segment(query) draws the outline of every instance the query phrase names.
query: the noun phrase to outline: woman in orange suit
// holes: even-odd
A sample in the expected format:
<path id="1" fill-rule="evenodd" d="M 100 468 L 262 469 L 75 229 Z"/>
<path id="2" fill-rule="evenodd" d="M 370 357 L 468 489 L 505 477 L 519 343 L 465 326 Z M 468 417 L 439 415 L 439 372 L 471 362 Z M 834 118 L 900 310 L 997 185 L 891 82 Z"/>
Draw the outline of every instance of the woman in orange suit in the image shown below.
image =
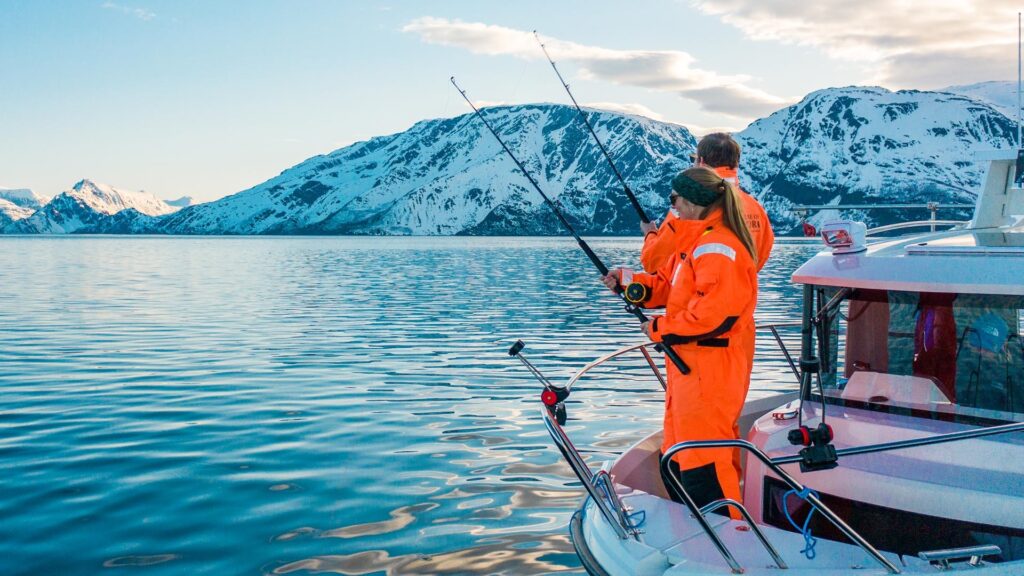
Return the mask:
<path id="1" fill-rule="evenodd" d="M 707 167 L 696 167 L 683 171 L 673 178 L 670 202 L 682 220 L 700 220 L 703 229 L 690 246 L 683 246 L 654 274 L 634 274 L 631 280 L 647 287 L 643 307 L 666 307 L 664 316 L 655 316 L 641 328 L 653 341 L 671 345 L 692 371 L 684 376 L 671 362 L 667 363 L 668 377 L 665 408 L 663 452 L 681 441 L 736 438 L 735 428 L 749 387 L 750 369 L 745 331 L 751 330 L 757 287 L 756 249 L 743 217 L 741 202 L 734 187 Z M 739 471 L 734 467 L 732 448 L 687 450 L 674 457 L 673 471 L 699 507 L 724 496 L 740 502 Z M 622 277 L 618 269 L 601 280 L 612 290 Z"/>

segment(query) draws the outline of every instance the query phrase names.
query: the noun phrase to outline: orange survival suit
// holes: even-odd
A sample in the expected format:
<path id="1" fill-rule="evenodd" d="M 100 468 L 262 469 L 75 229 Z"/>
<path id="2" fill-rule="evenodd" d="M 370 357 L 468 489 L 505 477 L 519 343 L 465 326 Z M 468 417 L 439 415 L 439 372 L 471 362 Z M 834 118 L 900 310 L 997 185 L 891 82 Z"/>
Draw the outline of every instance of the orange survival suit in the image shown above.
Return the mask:
<path id="1" fill-rule="evenodd" d="M 680 248 L 655 274 L 635 274 L 632 280 L 648 287 L 648 299 L 642 303 L 646 308 L 665 306 L 665 315 L 652 317 L 651 340 L 670 344 L 692 371 L 684 376 L 671 362 L 667 363 L 668 381 L 665 407 L 663 452 L 680 441 L 736 438 L 737 424 L 749 386 L 751 352 L 745 336 L 752 331 L 757 288 L 757 268 L 752 257 L 739 239 L 723 224 L 721 209 L 716 209 L 706 220 L 684 222 L 700 224 L 702 230 L 692 246 Z M 675 457 L 684 485 L 699 506 L 724 496 L 741 502 L 738 467 L 733 464 L 732 448 L 686 450 Z"/>
<path id="2" fill-rule="evenodd" d="M 652 273 L 662 267 L 672 257 L 681 252 L 688 252 L 689 248 L 707 226 L 702 221 L 688 220 L 681 220 L 670 210 L 658 230 L 646 235 L 641 253 L 641 263 L 645 271 Z M 769 219 L 762 205 L 739 187 L 736 168 L 723 167 L 712 168 L 720 177 L 728 181 L 733 185 L 741 199 L 745 222 L 754 241 L 758 256 L 756 266 L 758 272 L 763 268 L 773 248 L 775 236 Z M 748 329 L 742 337 L 745 341 L 744 346 L 748 353 L 748 369 L 752 371 L 756 342 L 755 324 L 750 322 Z M 742 473 L 739 450 L 733 450 L 733 458 L 737 476 Z M 732 437 L 738 437 L 739 433 L 738 425 Z"/>

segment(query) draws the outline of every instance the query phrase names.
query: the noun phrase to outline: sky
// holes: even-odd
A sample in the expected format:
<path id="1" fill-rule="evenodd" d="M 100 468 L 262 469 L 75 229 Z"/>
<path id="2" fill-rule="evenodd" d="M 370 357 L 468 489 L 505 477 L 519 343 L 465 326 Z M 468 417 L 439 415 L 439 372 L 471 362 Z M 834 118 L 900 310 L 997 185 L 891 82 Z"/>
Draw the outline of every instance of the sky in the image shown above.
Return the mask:
<path id="1" fill-rule="evenodd" d="M 821 88 L 854 85 L 925 89 L 1016 77 L 1016 15 L 1024 5 L 1002 0 L 824 0 L 811 3 L 791 0 L 567 1 L 551 2 L 272 0 L 76 1 L 0 0 L 0 185 L 53 196 L 85 178 L 170 199 L 187 195 L 202 203 L 247 189 L 306 159 L 375 136 L 403 131 L 419 120 L 459 115 L 470 110 L 447 80 L 453 75 L 474 101 L 484 105 L 536 102 L 570 103 L 531 32 L 537 30 L 581 104 L 635 113 L 686 126 L 697 135 L 721 129 L 732 132 Z"/>

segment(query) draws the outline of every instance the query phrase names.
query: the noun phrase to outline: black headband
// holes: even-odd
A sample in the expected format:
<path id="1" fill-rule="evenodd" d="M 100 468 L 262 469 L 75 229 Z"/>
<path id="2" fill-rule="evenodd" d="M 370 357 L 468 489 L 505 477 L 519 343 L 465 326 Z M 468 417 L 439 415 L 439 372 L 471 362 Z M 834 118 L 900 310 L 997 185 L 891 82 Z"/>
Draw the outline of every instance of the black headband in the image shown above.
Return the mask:
<path id="1" fill-rule="evenodd" d="M 698 206 L 707 207 L 720 197 L 720 193 L 708 188 L 681 172 L 672 179 L 671 185 L 673 190 L 680 196 Z"/>

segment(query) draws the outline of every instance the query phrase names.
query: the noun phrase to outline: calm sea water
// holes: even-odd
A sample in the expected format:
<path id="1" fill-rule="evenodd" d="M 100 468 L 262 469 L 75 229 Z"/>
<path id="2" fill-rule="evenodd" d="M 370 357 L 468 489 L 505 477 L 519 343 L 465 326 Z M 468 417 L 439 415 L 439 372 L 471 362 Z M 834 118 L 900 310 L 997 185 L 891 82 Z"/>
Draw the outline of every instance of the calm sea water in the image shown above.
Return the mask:
<path id="1" fill-rule="evenodd" d="M 550 443 L 540 419 L 539 386 L 505 351 L 519 337 L 527 342 L 526 355 L 557 383 L 588 361 L 641 338 L 635 320 L 619 309 L 573 241 L 562 238 L 292 238 L 0 237 L 0 572 L 7 574 L 507 574 L 580 573 L 565 527 L 583 492 Z M 660 425 L 662 396 L 655 380 L 635 360 L 595 374 L 574 389 L 568 430 L 595 466 Z M 780 244 L 762 274 L 759 320 L 791 320 L 798 315 L 798 294 L 788 276 L 817 246 Z M 769 337 L 759 337 L 760 364 L 752 387 L 755 394 L 794 386 Z M 610 265 L 636 262 L 639 239 L 596 239 L 591 243 Z"/>

